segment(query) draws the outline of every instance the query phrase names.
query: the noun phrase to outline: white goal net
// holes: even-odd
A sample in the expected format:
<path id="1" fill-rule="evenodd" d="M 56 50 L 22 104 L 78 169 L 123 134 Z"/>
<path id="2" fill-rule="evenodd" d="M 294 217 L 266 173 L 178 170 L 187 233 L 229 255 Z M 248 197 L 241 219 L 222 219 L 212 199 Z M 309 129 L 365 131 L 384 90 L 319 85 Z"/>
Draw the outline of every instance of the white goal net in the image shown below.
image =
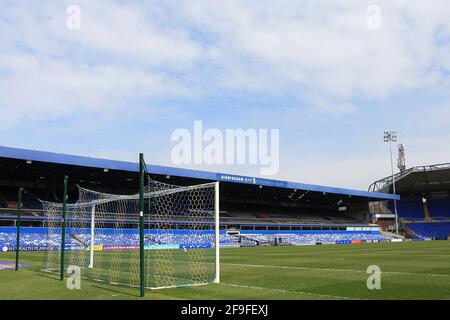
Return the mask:
<path id="1" fill-rule="evenodd" d="M 136 286 L 140 286 L 140 250 L 144 250 L 144 287 L 149 288 L 163 288 L 198 285 L 219 281 L 219 233 L 218 216 L 219 212 L 218 183 L 211 183 L 185 187 L 166 184 L 149 179 L 144 194 L 144 247 L 140 247 L 139 218 L 139 195 L 118 195 L 99 192 L 78 187 L 79 196 L 76 202 L 67 205 L 66 216 L 64 263 L 65 271 L 70 265 L 79 267 L 83 278 L 102 281 L 109 283 Z M 43 207 L 47 214 L 48 242 L 42 270 L 60 274 L 61 262 L 63 204 L 58 203 L 42 201 Z"/>

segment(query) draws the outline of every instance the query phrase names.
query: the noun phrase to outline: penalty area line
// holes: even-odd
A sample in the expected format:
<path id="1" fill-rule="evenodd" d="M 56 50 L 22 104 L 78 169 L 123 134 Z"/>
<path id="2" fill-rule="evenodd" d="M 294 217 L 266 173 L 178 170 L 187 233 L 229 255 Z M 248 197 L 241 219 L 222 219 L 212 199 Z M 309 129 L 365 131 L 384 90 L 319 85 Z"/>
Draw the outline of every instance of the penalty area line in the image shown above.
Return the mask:
<path id="1" fill-rule="evenodd" d="M 273 292 L 290 294 L 305 295 L 323 298 L 332 298 L 344 300 L 364 300 L 366 299 L 355 298 L 351 297 L 339 296 L 334 295 L 322 294 L 308 292 L 279 289 L 268 288 L 262 287 L 243 285 L 234 284 L 226 283 L 219 283 L 222 285 L 226 285 L 224 286 L 243 288 L 247 289 L 260 290 L 269 291 Z"/>
<path id="2" fill-rule="evenodd" d="M 221 264 L 241 267 L 264 268 L 284 269 L 299 270 L 307 270 L 326 271 L 347 272 L 366 273 L 366 271 L 364 270 L 339 269 L 325 268 L 300 267 L 290 266 L 285 266 L 263 265 L 243 264 L 225 263 L 221 263 Z M 420 276 L 443 277 L 450 277 L 446 274 L 438 274 L 418 273 L 404 272 L 386 271 L 382 271 L 383 274 L 390 274 L 407 275 Z"/>

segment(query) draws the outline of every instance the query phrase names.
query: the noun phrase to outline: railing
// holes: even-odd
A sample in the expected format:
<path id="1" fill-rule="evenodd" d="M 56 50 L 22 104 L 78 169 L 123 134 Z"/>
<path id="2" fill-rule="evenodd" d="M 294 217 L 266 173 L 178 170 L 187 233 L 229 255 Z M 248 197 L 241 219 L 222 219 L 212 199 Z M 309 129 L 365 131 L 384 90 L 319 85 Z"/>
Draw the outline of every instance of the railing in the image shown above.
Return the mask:
<path id="1" fill-rule="evenodd" d="M 407 223 L 433 223 L 446 222 L 450 222 L 450 218 L 448 219 L 435 219 L 431 218 L 430 220 L 420 219 L 401 219 L 402 222 L 406 224 Z"/>
<path id="2" fill-rule="evenodd" d="M 368 189 L 369 192 L 378 192 L 389 193 L 389 189 L 391 184 L 392 184 L 392 175 L 377 181 L 370 185 Z M 403 172 L 398 173 L 394 175 L 394 180 L 397 181 L 413 172 L 415 168 L 411 168 Z"/>
<path id="3" fill-rule="evenodd" d="M 403 172 L 400 172 L 394 175 L 395 182 L 414 172 L 428 172 L 440 170 L 445 170 L 450 169 L 450 163 L 446 163 L 444 164 L 440 164 L 424 166 L 419 166 L 413 167 Z M 382 179 L 375 182 L 369 186 L 368 191 L 373 192 L 384 192 L 389 193 L 389 188 L 392 183 L 392 175 Z"/>
<path id="4" fill-rule="evenodd" d="M 382 235 L 392 238 L 403 239 L 404 241 L 405 237 L 401 235 L 398 235 L 395 233 L 383 230 L 381 232 Z"/>

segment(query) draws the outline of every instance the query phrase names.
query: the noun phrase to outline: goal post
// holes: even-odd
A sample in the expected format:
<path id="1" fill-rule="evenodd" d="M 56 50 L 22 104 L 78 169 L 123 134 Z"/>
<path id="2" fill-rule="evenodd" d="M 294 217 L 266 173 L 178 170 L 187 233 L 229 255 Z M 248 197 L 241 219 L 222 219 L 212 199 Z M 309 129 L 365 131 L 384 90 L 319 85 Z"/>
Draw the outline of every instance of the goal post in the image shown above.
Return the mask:
<path id="1" fill-rule="evenodd" d="M 146 217 L 146 273 L 151 275 L 147 280 L 146 287 L 157 288 L 167 288 L 220 282 L 220 266 L 218 257 L 220 252 L 220 232 L 217 224 L 219 208 L 219 198 L 215 196 L 219 185 L 215 182 L 185 187 L 175 186 L 149 180 L 148 189 L 153 190 L 161 190 L 151 192 L 149 213 Z"/>
<path id="2" fill-rule="evenodd" d="M 18 271 L 20 266 L 19 261 L 20 248 L 21 228 L 21 219 L 22 201 L 23 189 L 19 186 L 18 197 L 17 215 L 16 226 L 16 256 L 15 267 L 15 271 Z"/>
<path id="3" fill-rule="evenodd" d="M 95 203 L 91 208 L 91 219 L 90 246 L 90 260 L 88 268 L 93 269 L 94 265 L 95 237 Z"/>
<path id="4" fill-rule="evenodd" d="M 144 199 L 144 190 L 145 170 L 145 166 L 144 155 L 140 152 L 139 159 L 139 252 L 140 256 L 139 260 L 140 264 L 140 296 L 143 297 L 145 296 L 145 239 L 144 211 L 145 200 Z"/>
<path id="5" fill-rule="evenodd" d="M 48 232 L 46 252 L 41 270 L 59 274 L 62 280 L 67 271 L 67 266 L 79 266 L 82 278 L 130 286 L 139 287 L 141 296 L 145 293 L 145 289 L 152 289 L 202 285 L 210 283 L 220 283 L 220 213 L 219 182 L 214 182 L 188 186 L 173 185 L 152 180 L 146 172 L 140 175 L 140 189 L 138 193 L 129 195 L 103 193 L 78 186 L 78 200 L 73 203 L 60 203 L 41 201 L 47 219 L 46 224 Z"/>
<path id="6" fill-rule="evenodd" d="M 214 283 L 220 283 L 220 199 L 219 184 L 218 180 L 215 184 L 215 197 L 214 214 L 215 224 L 214 222 L 215 232 L 215 276 Z"/>
<path id="7" fill-rule="evenodd" d="M 65 256 L 66 234 L 66 219 L 67 205 L 68 181 L 68 177 L 66 174 L 64 177 L 63 202 L 62 209 L 62 214 L 61 241 L 61 252 L 60 273 L 60 280 L 62 281 L 64 280 L 65 268 Z"/>

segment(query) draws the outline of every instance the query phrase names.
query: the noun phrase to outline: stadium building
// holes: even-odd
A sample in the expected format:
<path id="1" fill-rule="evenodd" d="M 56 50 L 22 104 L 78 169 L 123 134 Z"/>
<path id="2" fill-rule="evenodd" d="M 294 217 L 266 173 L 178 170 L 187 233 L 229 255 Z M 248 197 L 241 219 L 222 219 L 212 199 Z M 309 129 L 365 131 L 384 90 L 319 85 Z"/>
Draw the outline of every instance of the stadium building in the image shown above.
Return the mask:
<path id="1" fill-rule="evenodd" d="M 400 229 L 407 237 L 415 239 L 419 238 L 428 239 L 448 239 L 450 235 L 450 163 L 425 166 L 417 166 L 397 173 L 394 177 L 396 192 L 401 196 L 401 200 L 397 202 L 397 206 Z M 394 202 L 390 200 L 372 203 L 371 208 L 373 222 L 378 224 L 384 228 L 390 230 L 394 228 L 393 223 L 395 211 Z M 369 187 L 369 191 L 374 192 L 392 192 L 393 188 L 392 177 L 388 177 L 375 182 Z"/>
<path id="2" fill-rule="evenodd" d="M 153 180 L 179 185 L 192 185 L 216 181 L 220 181 L 220 224 L 221 232 L 234 239 L 237 245 L 284 244 L 359 243 L 365 241 L 390 241 L 391 237 L 383 234 L 379 227 L 373 224 L 369 204 L 374 203 L 390 203 L 394 200 L 399 200 L 400 196 L 379 192 L 371 192 L 252 177 L 152 165 L 148 165 L 147 170 Z M 50 201 L 61 202 L 63 175 L 69 175 L 69 202 L 77 200 L 77 185 L 103 192 L 121 194 L 132 194 L 137 192 L 138 180 L 138 163 L 118 161 L 5 147 L 0 147 L 0 222 L 5 232 L 9 230 L 13 234 L 16 219 L 17 197 L 17 188 L 22 187 L 39 199 Z M 23 226 L 34 227 L 29 229 L 25 228 L 23 232 L 33 232 L 44 226 L 46 218 L 39 205 L 33 198 L 26 198 L 23 205 L 24 209 Z M 14 237 L 11 236 L 8 246 L 13 247 Z"/>

